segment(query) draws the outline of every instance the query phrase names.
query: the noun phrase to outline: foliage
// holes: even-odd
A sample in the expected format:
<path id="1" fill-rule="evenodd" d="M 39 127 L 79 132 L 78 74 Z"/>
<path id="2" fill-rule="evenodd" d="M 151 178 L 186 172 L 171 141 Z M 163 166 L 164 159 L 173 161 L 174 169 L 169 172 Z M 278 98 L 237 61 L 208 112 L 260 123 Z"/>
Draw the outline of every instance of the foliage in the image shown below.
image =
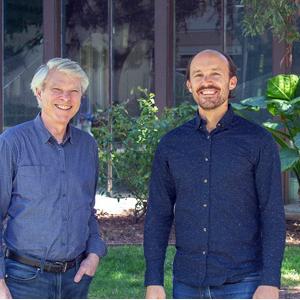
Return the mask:
<path id="1" fill-rule="evenodd" d="M 145 212 L 148 195 L 148 182 L 150 177 L 152 162 L 156 148 L 161 137 L 173 128 L 192 118 L 195 112 L 195 108 L 191 104 L 184 103 L 176 107 L 166 109 L 159 117 L 158 109 L 155 105 L 155 95 L 144 89 L 138 88 L 141 96 L 138 100 L 140 110 L 140 114 L 136 117 L 130 116 L 126 108 L 126 103 L 114 105 L 112 108 L 105 112 L 99 112 L 96 118 L 97 122 L 92 131 L 99 145 L 100 160 L 101 164 L 100 177 L 100 186 L 105 186 L 107 182 L 107 165 L 111 159 L 113 170 L 113 182 L 115 187 L 120 191 L 127 191 L 137 199 L 135 214 L 138 220 Z"/>
<path id="2" fill-rule="evenodd" d="M 270 131 L 277 142 L 281 146 L 280 153 L 282 170 L 292 170 L 296 176 L 300 187 L 300 184 L 300 77 L 292 74 L 286 75 L 281 74 L 271 78 L 268 81 L 266 95 L 261 97 L 254 97 L 243 100 L 237 105 L 233 104 L 234 108 L 237 110 L 247 109 L 257 111 L 261 109 L 267 109 L 275 119 L 268 122 L 263 123 L 264 127 Z M 299 188 L 298 192 L 300 197 L 300 188 Z"/>
<path id="3" fill-rule="evenodd" d="M 299 40 L 300 35 L 295 24 L 295 20 L 296 16 L 295 13 L 297 9 L 295 1 L 283 0 L 267 0 L 263 1 L 255 0 L 242 0 L 242 2 L 245 6 L 245 13 L 243 21 L 244 33 L 250 36 L 262 35 L 266 30 L 271 30 L 276 37 L 281 41 L 283 40 L 289 44 L 292 44 L 295 40 Z"/>
<path id="4" fill-rule="evenodd" d="M 144 273 L 145 267 L 143 255 L 143 250 L 142 246 L 119 246 L 109 248 L 108 255 L 101 262 L 90 288 L 89 298 L 106 299 L 140 299 L 144 298 Z M 300 286 L 300 247 L 292 246 L 294 247 L 286 247 L 282 270 L 282 286 L 287 287 L 293 287 Z M 165 287 L 168 299 L 172 298 L 172 293 L 171 289 L 172 285 L 172 264 L 175 251 L 175 246 L 169 246 L 167 250 L 165 268 Z"/>
<path id="5" fill-rule="evenodd" d="M 292 50 L 294 42 L 300 40 L 300 34 L 297 28 L 296 21 L 296 17 L 297 7 L 296 0 L 267 0 L 263 1 L 255 0 L 242 0 L 242 2 L 245 6 L 245 12 L 242 24 L 243 26 L 244 35 L 253 37 L 264 33 L 270 30 L 277 39 L 286 43 L 285 48 L 285 53 L 280 63 L 281 65 L 283 62 L 287 70 L 292 64 Z"/>

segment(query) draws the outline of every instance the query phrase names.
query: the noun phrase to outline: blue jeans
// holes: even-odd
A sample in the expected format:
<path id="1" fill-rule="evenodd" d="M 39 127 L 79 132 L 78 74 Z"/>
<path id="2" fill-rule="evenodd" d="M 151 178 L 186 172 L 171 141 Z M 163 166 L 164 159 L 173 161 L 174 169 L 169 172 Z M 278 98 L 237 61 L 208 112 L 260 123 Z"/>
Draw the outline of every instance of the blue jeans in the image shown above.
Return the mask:
<path id="1" fill-rule="evenodd" d="M 64 273 L 51 273 L 43 271 L 41 269 L 22 264 L 13 260 L 5 258 L 5 268 L 6 272 L 5 279 L 7 285 L 13 298 L 21 298 L 26 299 L 30 298 L 35 299 L 45 299 L 54 298 L 58 299 L 75 298 L 79 299 L 83 298 L 87 298 L 89 285 L 91 284 L 92 277 L 84 275 L 79 283 L 75 283 L 74 280 L 75 275 L 80 265 L 70 269 Z"/>
<path id="2" fill-rule="evenodd" d="M 251 299 L 254 293 L 260 282 L 260 273 L 253 273 L 245 278 L 239 282 L 235 283 L 227 283 L 220 286 L 204 287 L 195 287 L 187 285 L 174 279 L 173 282 L 173 298 L 176 299 Z"/>

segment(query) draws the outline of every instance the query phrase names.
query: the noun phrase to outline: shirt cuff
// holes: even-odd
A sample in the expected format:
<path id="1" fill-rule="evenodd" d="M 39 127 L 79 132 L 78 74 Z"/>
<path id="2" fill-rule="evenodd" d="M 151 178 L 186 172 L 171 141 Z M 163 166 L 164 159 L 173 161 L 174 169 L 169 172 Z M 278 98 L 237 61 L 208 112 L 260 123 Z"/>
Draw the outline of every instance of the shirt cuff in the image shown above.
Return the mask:
<path id="1" fill-rule="evenodd" d="M 274 269 L 270 270 L 263 270 L 261 281 L 261 285 L 263 285 L 272 286 L 280 288 L 281 284 L 281 273 L 279 269 L 279 271 L 275 271 Z"/>
<path id="2" fill-rule="evenodd" d="M 164 262 L 160 260 L 153 260 L 149 261 L 149 259 L 146 263 L 145 282 L 144 281 L 145 286 L 154 285 L 159 285 L 163 286 L 164 284 Z"/>
<path id="3" fill-rule="evenodd" d="M 4 279 L 5 275 L 5 265 L 4 258 L 2 255 L 0 258 L 0 279 Z"/>
<path id="4" fill-rule="evenodd" d="M 94 253 L 100 257 L 100 258 L 105 256 L 107 253 L 107 247 L 104 241 L 99 237 L 99 239 L 95 240 L 89 240 L 88 245 L 86 251 L 88 253 Z"/>

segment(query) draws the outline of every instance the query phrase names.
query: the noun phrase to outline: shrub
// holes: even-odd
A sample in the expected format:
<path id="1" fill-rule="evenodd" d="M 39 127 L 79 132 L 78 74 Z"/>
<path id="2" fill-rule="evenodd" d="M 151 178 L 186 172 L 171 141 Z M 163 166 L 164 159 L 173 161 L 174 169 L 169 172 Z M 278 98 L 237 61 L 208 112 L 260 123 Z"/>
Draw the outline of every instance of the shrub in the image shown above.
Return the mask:
<path id="1" fill-rule="evenodd" d="M 183 103 L 176 107 L 170 108 L 166 108 L 160 116 L 158 114 L 158 109 L 155 104 L 155 95 L 144 89 L 138 88 L 141 96 L 138 100 L 140 114 L 136 117 L 130 116 L 126 108 L 126 103 L 118 104 L 113 106 L 107 111 L 98 112 L 94 121 L 95 126 L 93 127 L 92 131 L 99 145 L 99 156 L 101 164 L 100 169 L 100 186 L 105 187 L 108 179 L 107 172 L 107 165 L 111 162 L 113 173 L 114 192 L 117 197 L 121 197 L 122 193 L 126 192 L 136 198 L 135 214 L 136 220 L 143 216 L 146 210 L 148 194 L 148 184 L 151 173 L 151 166 L 155 151 L 161 137 L 170 130 L 180 125 L 194 116 L 196 107 L 188 103 Z"/>

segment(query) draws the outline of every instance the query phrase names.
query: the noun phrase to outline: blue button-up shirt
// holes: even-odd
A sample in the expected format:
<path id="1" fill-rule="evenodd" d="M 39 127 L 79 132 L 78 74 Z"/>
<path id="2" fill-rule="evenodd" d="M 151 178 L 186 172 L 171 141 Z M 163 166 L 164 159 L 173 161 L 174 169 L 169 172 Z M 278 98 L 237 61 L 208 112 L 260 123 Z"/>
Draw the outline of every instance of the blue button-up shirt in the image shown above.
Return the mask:
<path id="1" fill-rule="evenodd" d="M 285 241 L 285 222 L 281 186 L 280 164 L 277 147 L 270 134 L 264 129 L 234 114 L 230 105 L 228 110 L 215 129 L 209 133 L 206 129 L 206 123 L 199 116 L 172 131 L 162 138 L 158 146 L 153 164 L 147 213 L 145 225 L 144 245 L 146 264 L 145 285 L 162 285 L 164 259 L 170 228 L 175 218 L 176 252 L 173 269 L 175 279 L 192 286 L 217 286 L 227 282 L 239 281 L 252 272 L 261 272 L 261 285 L 280 286 L 280 271 Z"/>
<path id="2" fill-rule="evenodd" d="M 98 154 L 96 142 L 90 135 L 69 125 L 66 137 L 62 144 L 58 144 L 43 124 L 39 114 L 36 119 L 6 130 L 0 137 L 0 199 L 1 221 L 1 240 L 2 242 L 3 221 L 7 216 L 7 224 L 4 233 L 4 241 L 7 247 L 23 255 L 27 255 L 49 260 L 57 261 L 72 260 L 84 251 L 102 256 L 106 254 L 106 247 L 99 234 L 99 228 L 94 209 L 95 195 L 98 176 Z M 0 278 L 4 277 L 4 253 L 1 242 L 0 247 Z"/>

